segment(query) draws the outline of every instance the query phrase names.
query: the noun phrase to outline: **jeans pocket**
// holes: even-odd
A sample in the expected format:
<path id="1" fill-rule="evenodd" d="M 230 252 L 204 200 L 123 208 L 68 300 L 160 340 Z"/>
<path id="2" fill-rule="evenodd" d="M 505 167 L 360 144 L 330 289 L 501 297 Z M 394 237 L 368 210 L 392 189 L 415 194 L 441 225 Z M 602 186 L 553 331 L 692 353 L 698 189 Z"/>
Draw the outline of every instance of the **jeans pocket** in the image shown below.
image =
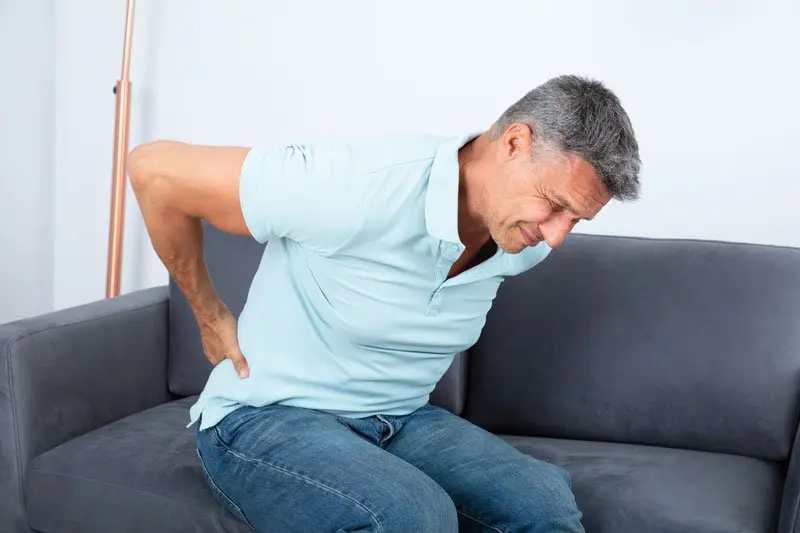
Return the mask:
<path id="1" fill-rule="evenodd" d="M 219 441 L 227 447 L 231 446 L 237 435 L 240 429 L 259 416 L 263 416 L 269 411 L 277 407 L 275 404 L 261 407 L 249 406 L 240 406 L 235 409 L 218 422 L 213 428 Z"/>
<path id="2" fill-rule="evenodd" d="M 211 476 L 199 450 L 196 449 L 196 453 L 207 485 L 214 495 L 224 508 L 237 518 L 255 530 L 255 528 L 245 516 L 241 508 L 232 500 L 226 494 L 216 483 Z"/>

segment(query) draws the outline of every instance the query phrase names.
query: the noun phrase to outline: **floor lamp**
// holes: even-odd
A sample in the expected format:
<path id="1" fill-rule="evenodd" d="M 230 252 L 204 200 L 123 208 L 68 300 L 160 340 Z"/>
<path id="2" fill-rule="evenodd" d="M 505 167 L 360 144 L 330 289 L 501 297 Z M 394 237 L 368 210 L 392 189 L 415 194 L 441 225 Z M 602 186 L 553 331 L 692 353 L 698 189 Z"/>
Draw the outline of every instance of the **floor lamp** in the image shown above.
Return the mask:
<path id="1" fill-rule="evenodd" d="M 122 75 L 115 88 L 116 100 L 116 115 L 115 119 L 111 203 L 108 251 L 106 293 L 106 298 L 118 296 L 120 292 L 120 282 L 124 221 L 126 182 L 126 158 L 128 151 L 131 84 L 129 80 L 129 72 L 134 10 L 134 0 L 127 0 L 127 11 L 123 54 Z"/>

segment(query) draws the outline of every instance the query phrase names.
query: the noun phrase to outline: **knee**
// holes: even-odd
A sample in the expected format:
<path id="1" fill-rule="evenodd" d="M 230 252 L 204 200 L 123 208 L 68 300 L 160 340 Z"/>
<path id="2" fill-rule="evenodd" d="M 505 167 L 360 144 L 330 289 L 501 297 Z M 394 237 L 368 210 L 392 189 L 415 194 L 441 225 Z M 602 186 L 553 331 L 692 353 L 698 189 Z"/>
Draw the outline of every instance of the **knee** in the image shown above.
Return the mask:
<path id="1" fill-rule="evenodd" d="M 572 490 L 571 477 L 568 471 L 556 465 L 541 462 L 538 467 L 539 473 L 536 480 L 536 489 L 529 494 L 536 500 L 527 504 L 528 515 L 524 521 L 535 527 L 534 531 L 565 531 L 574 532 L 583 531 L 580 522 L 582 514 L 579 510 Z"/>
<path id="2" fill-rule="evenodd" d="M 385 512 L 379 531 L 389 533 L 456 533 L 458 529 L 458 521 L 456 507 L 449 495 L 435 481 L 424 478 L 411 486 L 403 487 L 397 494 L 392 506 Z"/>

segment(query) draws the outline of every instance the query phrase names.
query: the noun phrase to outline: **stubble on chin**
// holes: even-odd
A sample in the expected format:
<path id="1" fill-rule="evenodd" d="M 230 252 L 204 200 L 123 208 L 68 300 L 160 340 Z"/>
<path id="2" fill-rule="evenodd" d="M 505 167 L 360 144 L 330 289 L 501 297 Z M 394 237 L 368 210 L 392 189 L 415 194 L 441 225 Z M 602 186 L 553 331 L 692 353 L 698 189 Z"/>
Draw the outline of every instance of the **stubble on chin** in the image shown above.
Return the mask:
<path id="1" fill-rule="evenodd" d="M 526 248 L 525 243 L 520 240 L 521 239 L 518 233 L 519 229 L 515 226 L 510 226 L 502 232 L 502 241 L 496 241 L 497 245 L 505 252 L 511 254 L 517 254 Z"/>

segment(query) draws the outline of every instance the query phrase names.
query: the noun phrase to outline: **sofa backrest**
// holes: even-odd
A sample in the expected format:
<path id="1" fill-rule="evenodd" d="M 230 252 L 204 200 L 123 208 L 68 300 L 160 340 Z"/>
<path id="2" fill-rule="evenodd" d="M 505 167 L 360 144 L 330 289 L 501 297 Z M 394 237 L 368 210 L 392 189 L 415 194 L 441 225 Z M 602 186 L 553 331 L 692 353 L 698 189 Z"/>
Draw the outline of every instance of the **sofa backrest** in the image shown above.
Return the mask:
<path id="1" fill-rule="evenodd" d="M 234 316 L 238 317 L 244 306 L 249 288 L 261 258 L 265 246 L 251 238 L 227 234 L 204 222 L 204 247 L 206 262 L 216 289 Z M 190 396 L 201 393 L 213 366 L 204 356 L 197 323 L 187 301 L 174 280 L 169 279 L 170 302 L 170 330 L 168 374 L 169 389 L 176 396 Z M 431 402 L 459 414 L 462 410 L 466 383 L 466 354 L 458 354 L 450 368 L 431 395 Z"/>
<path id="2" fill-rule="evenodd" d="M 713 242 L 571 235 L 565 244 L 534 269 L 503 281 L 480 339 L 471 351 L 464 417 L 496 433 L 637 443 L 731 453 L 776 460 L 787 459 L 795 431 L 800 395 L 800 249 Z"/>

